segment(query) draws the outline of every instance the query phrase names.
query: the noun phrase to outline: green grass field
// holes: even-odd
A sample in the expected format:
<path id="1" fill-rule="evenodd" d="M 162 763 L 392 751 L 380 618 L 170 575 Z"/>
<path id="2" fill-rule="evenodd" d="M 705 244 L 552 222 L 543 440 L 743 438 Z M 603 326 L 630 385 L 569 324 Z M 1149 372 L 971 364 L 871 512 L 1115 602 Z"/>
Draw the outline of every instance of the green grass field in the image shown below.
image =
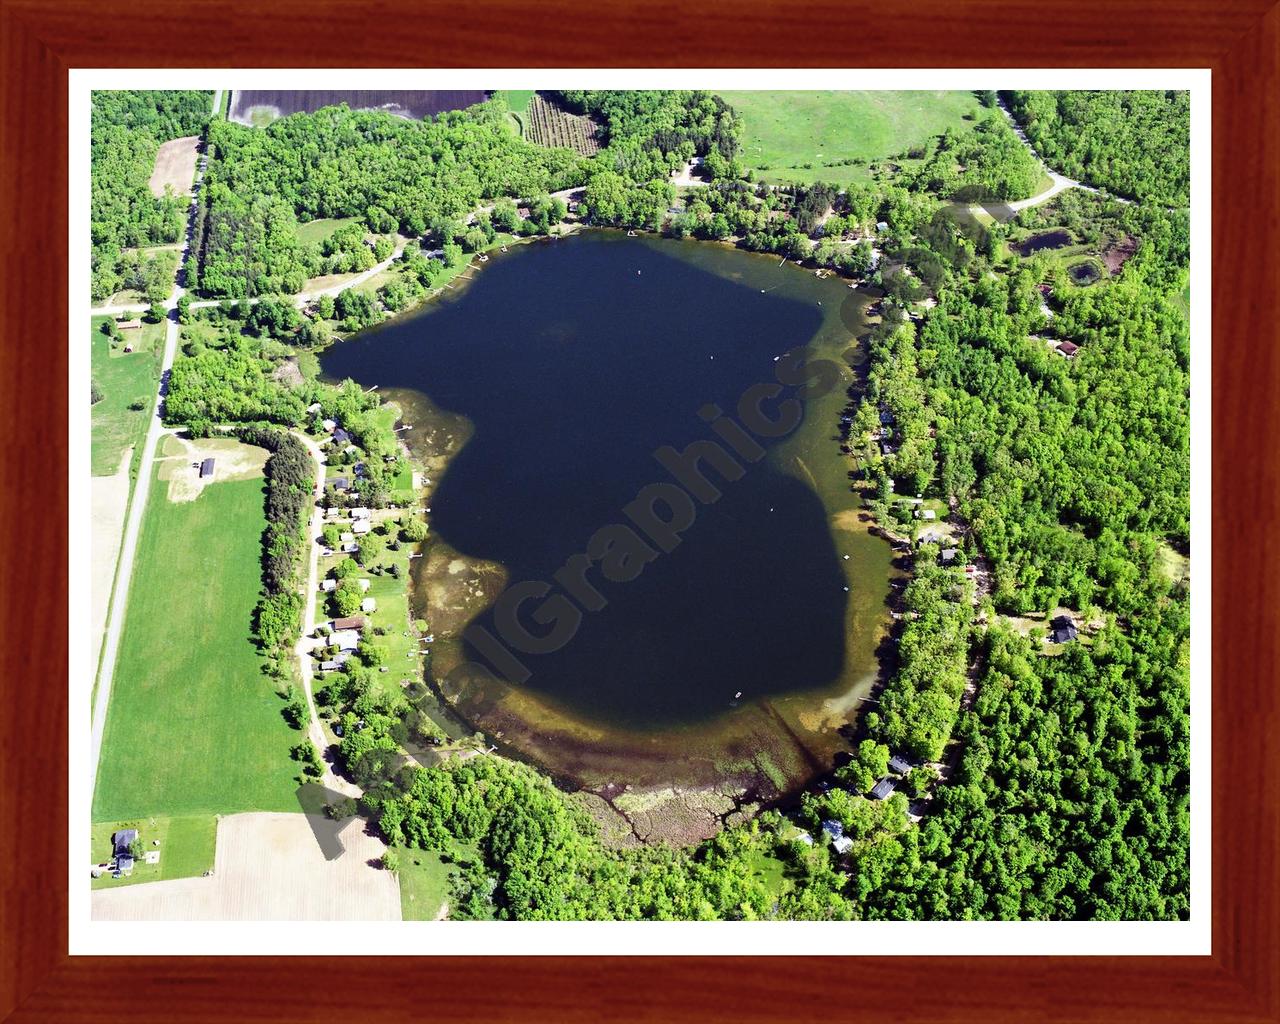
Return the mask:
<path id="1" fill-rule="evenodd" d="M 314 243 L 318 244 L 326 239 L 339 229 L 353 223 L 357 222 L 358 218 L 352 217 L 345 218 L 329 218 L 319 219 L 297 225 L 297 234 L 298 240 L 304 244 Z"/>
<path id="2" fill-rule="evenodd" d="M 506 101 L 509 109 L 516 114 L 520 114 L 526 111 L 536 90 L 506 90 L 501 93 Z"/>
<path id="3" fill-rule="evenodd" d="M 980 112 L 980 105 L 973 93 L 957 91 L 906 92 L 898 91 L 733 91 L 719 93 L 742 117 L 744 128 L 743 161 L 752 168 L 769 167 L 757 175 L 767 181 L 823 181 L 838 184 L 867 180 L 867 167 L 854 165 L 826 166 L 843 159 L 881 160 L 923 143 L 950 127 L 967 128 L 963 114 Z"/>
<path id="4" fill-rule="evenodd" d="M 94 821 L 112 821 L 141 816 L 296 810 L 294 768 L 288 751 L 303 735 L 291 729 L 281 715 L 283 703 L 260 670 L 262 662 L 250 637 L 250 619 L 260 588 L 260 542 L 265 523 L 262 479 L 215 483 L 190 502 L 169 503 L 166 481 L 154 480 L 138 548 L 103 744 L 93 810 Z"/>
<path id="5" fill-rule="evenodd" d="M 153 408 L 159 376 L 159 350 L 150 337 L 141 339 L 144 350 L 126 355 L 121 352 L 112 352 L 109 340 L 100 330 L 107 317 L 92 317 L 91 322 L 91 375 L 104 397 L 91 408 L 91 453 L 92 475 L 113 475 L 119 468 L 121 457 L 126 447 L 138 445 L 143 438 Z M 141 410 L 129 408 L 135 402 L 143 403 Z M 145 335 L 153 329 L 149 324 L 141 333 Z M 155 325 L 160 331 L 163 338 L 163 325 Z"/>
<path id="6" fill-rule="evenodd" d="M 131 876 L 112 879 L 109 873 L 90 881 L 93 889 L 108 888 L 153 881 L 200 876 L 214 866 L 216 838 L 216 819 L 210 815 L 174 817 L 143 817 L 120 821 L 96 823 L 92 826 L 90 864 L 108 862 L 112 854 L 111 836 L 117 830 L 135 828 L 139 831 L 139 839 L 147 850 L 159 850 L 161 855 L 158 864 L 136 863 Z"/>
<path id="7" fill-rule="evenodd" d="M 414 848 L 396 847 L 400 865 L 397 875 L 399 882 L 403 920 L 435 920 L 447 898 L 449 892 L 450 878 L 456 869 L 444 863 L 436 851 L 426 851 Z"/>

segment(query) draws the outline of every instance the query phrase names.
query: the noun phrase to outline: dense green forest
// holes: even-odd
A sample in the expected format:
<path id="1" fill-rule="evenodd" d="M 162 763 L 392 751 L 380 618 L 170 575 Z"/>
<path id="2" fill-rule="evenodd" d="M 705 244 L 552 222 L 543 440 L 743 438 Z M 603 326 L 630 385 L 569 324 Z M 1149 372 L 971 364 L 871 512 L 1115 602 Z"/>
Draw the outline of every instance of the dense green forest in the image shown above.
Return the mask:
<path id="1" fill-rule="evenodd" d="M 1064 174 L 1110 190 L 1119 195 L 1152 201 L 1168 206 L 1186 207 L 1189 202 L 1190 156 L 1190 96 L 1186 91 L 1015 91 L 1007 94 L 1011 108 L 1041 157 Z"/>
<path id="2" fill-rule="evenodd" d="M 570 211 L 549 193 L 571 185 L 586 189 L 577 216 L 590 223 L 657 229 L 832 267 L 883 289 L 845 440 L 856 487 L 883 528 L 914 540 L 912 510 L 898 495 L 923 495 L 948 511 L 960 557 L 943 565 L 939 543 L 911 544 L 911 579 L 899 599 L 894 670 L 832 785 L 690 849 L 612 848 L 578 796 L 564 793 L 534 769 L 492 756 L 403 768 L 397 753 L 432 734 L 408 694 L 386 697 L 363 656 L 325 677 L 316 699 L 346 724 L 342 756 L 368 790 L 366 805 L 390 840 L 448 852 L 457 867 L 452 916 L 524 918 L 1185 918 L 1189 908 L 1188 585 L 1166 569 L 1169 553 L 1189 551 L 1189 332 L 1179 297 L 1188 281 L 1189 215 L 1163 207 L 1185 203 L 1185 95 L 1012 94 L 1014 109 L 1051 167 L 1144 199 L 1128 205 L 1073 189 L 1005 224 L 982 225 L 956 213 L 948 198 L 1015 198 L 1036 191 L 1042 170 L 998 113 L 931 141 L 910 163 L 859 185 L 761 185 L 738 162 L 739 121 L 730 107 L 706 92 L 563 92 L 560 99 L 604 125 L 605 148 L 591 159 L 523 142 L 502 111 L 485 106 L 420 123 L 332 108 L 253 129 L 214 120 L 207 201 L 201 215 L 199 285 L 210 295 L 258 297 L 299 290 L 308 275 L 370 267 L 395 232 L 423 240 L 406 248 L 400 277 L 371 295 L 345 292 L 305 313 L 278 299 L 205 312 L 173 371 L 167 415 L 199 432 L 225 421 L 317 429 L 321 415 L 341 420 L 368 464 L 370 500 L 385 500 L 389 477 L 402 468 L 384 416 L 356 385 L 289 384 L 276 373 L 285 360 L 402 308 L 499 232 L 548 232 Z M 1109 269 L 1095 285 L 1079 286 L 1052 252 L 1020 257 L 1006 243 L 1041 228 L 1061 228 Z M 865 798 L 892 753 L 945 768 L 916 767 L 886 801 Z M 1082 626 L 1077 642 L 1045 644 L 1043 620 L 1065 607 Z M 669 175 L 697 155 L 706 184 L 677 197 Z M 319 218 L 357 218 L 319 242 L 301 242 L 298 225 Z M 835 820 L 854 847 L 837 855 L 822 824 Z M 1069 359 L 1056 348 L 1063 340 L 1080 347 Z M 982 565 L 981 588 L 964 565 Z"/>
<path id="3" fill-rule="evenodd" d="M 212 95 L 209 91 L 94 91 L 91 118 L 91 200 L 92 296 L 97 302 L 122 289 L 134 288 L 145 293 L 150 302 L 168 294 L 173 282 L 172 266 L 154 267 L 129 249 L 181 241 L 189 199 L 183 195 L 153 196 L 148 185 L 160 142 L 201 133 L 210 116 Z M 165 286 L 158 294 L 155 281 L 165 279 L 168 270 Z"/>
<path id="4" fill-rule="evenodd" d="M 452 113 L 416 122 L 376 112 L 354 112 L 343 106 L 278 119 L 264 129 L 217 120 L 210 130 L 211 157 L 193 281 L 204 295 L 242 297 L 300 290 L 305 279 L 326 270 L 319 246 L 299 241 L 297 224 L 323 218 L 358 217 L 372 232 L 422 236 L 444 223 L 456 224 L 487 200 L 544 194 L 582 181 L 581 158 L 568 149 L 547 149 L 525 142 L 513 131 L 503 111 L 491 103 Z"/>

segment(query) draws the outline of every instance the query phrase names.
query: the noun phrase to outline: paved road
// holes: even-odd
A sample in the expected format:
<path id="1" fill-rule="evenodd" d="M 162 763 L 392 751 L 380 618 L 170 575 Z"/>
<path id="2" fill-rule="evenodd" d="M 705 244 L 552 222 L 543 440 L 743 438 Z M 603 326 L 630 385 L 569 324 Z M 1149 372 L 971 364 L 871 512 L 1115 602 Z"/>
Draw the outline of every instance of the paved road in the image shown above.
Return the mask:
<path id="1" fill-rule="evenodd" d="M 133 497 L 130 504 L 120 551 L 115 587 L 108 610 L 107 625 L 92 712 L 90 764 L 92 774 L 91 785 L 95 785 L 111 689 L 130 586 L 140 526 L 147 506 L 159 438 L 165 431 L 163 423 L 164 399 L 176 351 L 179 330 L 175 310 L 178 300 L 186 291 L 180 284 L 182 270 L 165 305 L 167 320 L 160 378 L 153 416 L 143 443 L 141 459 Z M 179 267 L 185 264 L 192 243 L 199 195 L 205 164 L 202 158 L 197 163 L 193 188 L 193 194 Z M 213 110 L 217 112 L 218 90 L 215 94 Z M 92 678 L 87 684 L 92 689 Z"/>

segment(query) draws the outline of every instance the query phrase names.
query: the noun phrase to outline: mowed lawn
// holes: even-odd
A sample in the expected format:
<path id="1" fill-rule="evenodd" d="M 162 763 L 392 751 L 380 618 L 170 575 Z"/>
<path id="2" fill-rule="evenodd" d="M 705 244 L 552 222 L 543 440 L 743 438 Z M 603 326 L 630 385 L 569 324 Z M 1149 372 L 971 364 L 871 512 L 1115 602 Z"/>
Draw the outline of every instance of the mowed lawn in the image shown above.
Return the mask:
<path id="1" fill-rule="evenodd" d="M 161 857 L 155 865 L 137 861 L 130 876 L 114 880 L 108 872 L 91 882 L 94 889 L 154 881 L 199 876 L 214 868 L 217 820 L 211 815 L 174 817 L 143 817 L 121 821 L 95 823 L 91 831 L 90 864 L 108 863 L 112 855 L 111 837 L 115 832 L 135 828 L 146 851 L 158 851 Z"/>
<path id="2" fill-rule="evenodd" d="M 299 224 L 297 228 L 297 236 L 299 241 L 304 244 L 319 244 L 326 240 L 336 231 L 358 221 L 354 216 L 344 218 L 323 218 Z"/>
<path id="3" fill-rule="evenodd" d="M 158 346 L 148 345 L 147 350 L 128 354 L 111 352 L 110 340 L 101 331 L 101 326 L 109 317 L 92 317 L 91 322 L 91 375 L 104 397 L 91 408 L 91 473 L 96 476 L 112 475 L 118 471 L 125 448 L 138 445 L 144 436 L 157 390 L 160 360 Z M 141 410 L 129 408 L 135 402 L 143 403 Z M 163 325 L 157 325 L 163 339 Z"/>
<path id="4" fill-rule="evenodd" d="M 264 524 L 264 481 L 257 479 L 214 483 L 189 503 L 169 503 L 165 481 L 153 480 L 141 534 L 103 743 L 93 811 L 94 821 L 118 821 L 142 816 L 297 810 L 290 749 L 303 736 L 286 725 L 272 681 L 260 672 L 261 660 L 250 637 L 251 615 L 260 590 L 260 543 Z"/>
<path id="5" fill-rule="evenodd" d="M 853 165 L 826 166 L 842 159 L 859 158 L 869 161 L 884 159 L 925 143 L 951 125 L 963 130 L 971 124 L 962 117 L 968 112 L 980 117 L 981 106 L 974 93 L 959 91 L 772 91 L 724 91 L 719 94 L 741 115 L 743 123 L 743 162 L 754 168 L 769 167 L 758 175 L 768 181 L 785 180 L 807 182 L 818 180 L 839 184 L 867 179 L 866 167 Z"/>

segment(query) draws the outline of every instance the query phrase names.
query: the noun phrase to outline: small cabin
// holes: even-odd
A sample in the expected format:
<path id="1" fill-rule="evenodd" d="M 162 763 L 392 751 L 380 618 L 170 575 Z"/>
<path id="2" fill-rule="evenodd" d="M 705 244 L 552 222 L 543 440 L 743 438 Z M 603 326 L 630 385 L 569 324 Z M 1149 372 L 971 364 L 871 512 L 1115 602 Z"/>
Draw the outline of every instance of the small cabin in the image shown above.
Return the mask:
<path id="1" fill-rule="evenodd" d="M 212 458 L 205 458 L 201 463 L 199 471 L 199 478 L 202 480 L 211 479 L 214 474 L 215 460 Z"/>
<path id="2" fill-rule="evenodd" d="M 1052 620 L 1050 638 L 1054 644 L 1065 644 L 1078 638 L 1078 629 L 1073 618 L 1067 615 L 1061 615 Z"/>
<path id="3" fill-rule="evenodd" d="M 891 795 L 895 790 L 896 784 L 890 777 L 885 777 L 878 782 L 872 789 L 869 794 L 872 799 L 881 800 L 885 799 Z"/>

